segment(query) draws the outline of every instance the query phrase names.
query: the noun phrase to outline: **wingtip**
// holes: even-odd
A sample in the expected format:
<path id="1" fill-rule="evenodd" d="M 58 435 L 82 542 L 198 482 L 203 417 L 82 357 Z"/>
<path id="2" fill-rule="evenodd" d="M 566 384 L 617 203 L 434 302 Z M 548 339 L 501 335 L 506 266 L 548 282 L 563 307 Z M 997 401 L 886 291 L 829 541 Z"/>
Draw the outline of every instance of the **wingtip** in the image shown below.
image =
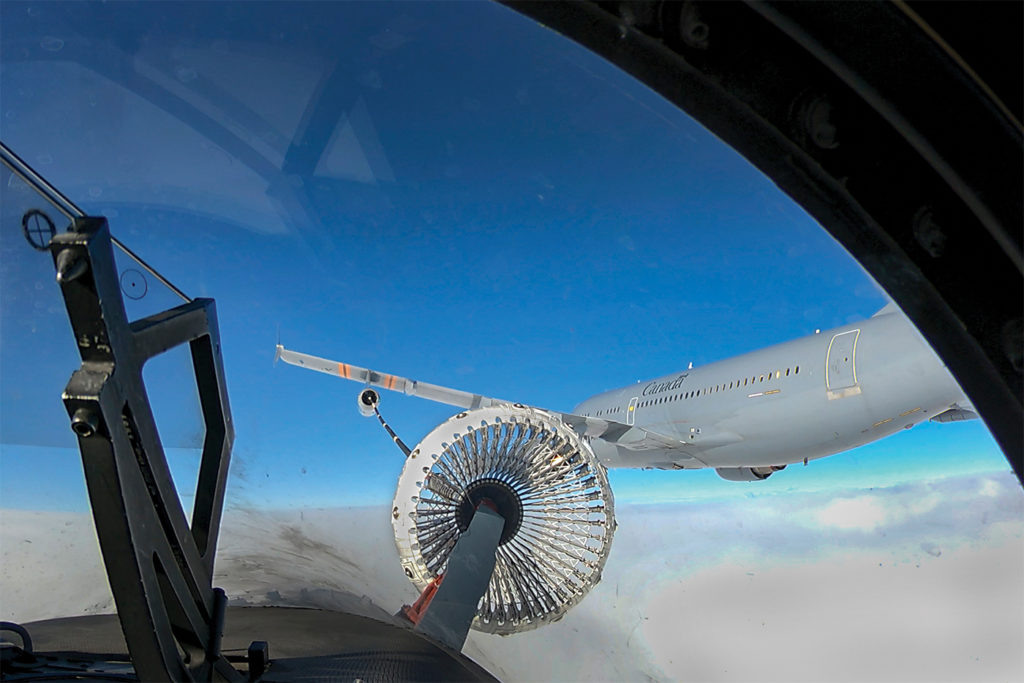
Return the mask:
<path id="1" fill-rule="evenodd" d="M 284 348 L 282 344 L 278 343 L 276 346 L 274 361 L 275 365 L 281 358 Z"/>

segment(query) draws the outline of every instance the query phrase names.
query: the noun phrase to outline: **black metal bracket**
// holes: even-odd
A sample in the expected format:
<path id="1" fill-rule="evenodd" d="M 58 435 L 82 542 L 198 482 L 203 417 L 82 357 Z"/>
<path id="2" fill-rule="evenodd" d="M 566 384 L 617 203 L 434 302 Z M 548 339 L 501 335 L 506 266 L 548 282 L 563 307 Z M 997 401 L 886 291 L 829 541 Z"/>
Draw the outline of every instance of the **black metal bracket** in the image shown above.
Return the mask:
<path id="1" fill-rule="evenodd" d="M 82 363 L 70 380 L 62 397 L 78 440 L 98 538 L 128 649 L 140 680 L 242 680 L 242 676 L 219 654 L 226 599 L 224 591 L 212 587 L 213 566 L 234 432 L 228 403 L 214 300 L 198 299 L 130 324 L 125 313 L 106 218 L 73 218 L 70 231 L 56 235 L 49 245 Z M 168 467 L 142 377 L 142 367 L 148 359 L 187 342 L 190 348 L 206 431 L 191 524 L 187 522 Z"/>

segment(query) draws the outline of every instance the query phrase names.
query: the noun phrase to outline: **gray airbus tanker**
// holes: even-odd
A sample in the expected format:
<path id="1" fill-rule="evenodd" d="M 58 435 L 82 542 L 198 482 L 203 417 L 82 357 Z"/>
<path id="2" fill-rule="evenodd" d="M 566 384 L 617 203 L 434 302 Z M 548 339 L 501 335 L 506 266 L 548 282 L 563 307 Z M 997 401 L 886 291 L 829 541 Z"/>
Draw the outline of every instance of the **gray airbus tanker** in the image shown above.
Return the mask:
<path id="1" fill-rule="evenodd" d="M 928 420 L 946 422 L 978 418 L 974 409 L 944 365 L 897 307 L 891 303 L 869 319 L 734 357 L 593 396 L 580 403 L 571 413 L 545 410 L 585 437 L 599 461 L 608 468 L 715 469 L 725 480 L 760 481 L 791 463 L 804 462 L 849 450 Z M 467 409 L 513 403 L 442 387 L 287 350 L 278 344 L 276 357 L 286 362 L 358 382 Z M 363 415 L 374 415 L 379 397 L 368 388 L 359 394 L 358 404 Z"/>

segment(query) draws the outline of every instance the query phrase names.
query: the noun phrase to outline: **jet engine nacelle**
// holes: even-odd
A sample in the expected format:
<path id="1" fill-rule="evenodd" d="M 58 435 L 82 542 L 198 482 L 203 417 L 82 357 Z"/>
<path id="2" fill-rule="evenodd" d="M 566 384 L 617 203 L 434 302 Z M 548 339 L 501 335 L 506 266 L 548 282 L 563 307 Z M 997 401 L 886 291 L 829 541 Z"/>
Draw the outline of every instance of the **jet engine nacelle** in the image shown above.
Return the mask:
<path id="1" fill-rule="evenodd" d="M 785 465 L 780 466 L 750 467 L 724 468 L 716 468 L 716 472 L 721 478 L 731 481 L 759 481 L 767 479 L 770 475 L 777 471 L 784 469 Z"/>
<path id="2" fill-rule="evenodd" d="M 380 401 L 380 397 L 377 391 L 371 388 L 367 388 L 360 392 L 357 398 L 357 403 L 360 414 L 366 417 L 372 417 L 375 413 L 375 409 Z"/>

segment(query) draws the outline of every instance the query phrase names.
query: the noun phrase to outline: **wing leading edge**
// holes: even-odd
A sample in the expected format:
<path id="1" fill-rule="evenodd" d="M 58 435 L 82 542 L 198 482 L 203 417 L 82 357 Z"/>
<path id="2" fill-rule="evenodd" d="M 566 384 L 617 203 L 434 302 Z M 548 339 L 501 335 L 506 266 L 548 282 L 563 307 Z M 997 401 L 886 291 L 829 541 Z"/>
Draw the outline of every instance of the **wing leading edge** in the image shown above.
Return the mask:
<path id="1" fill-rule="evenodd" d="M 278 343 L 275 358 L 290 364 L 379 388 L 414 396 L 468 410 L 500 404 L 517 405 L 513 402 L 418 381 L 349 364 L 288 350 Z M 688 458 L 694 458 L 694 447 L 679 440 L 641 427 L 628 425 L 620 422 L 541 408 L 537 409 L 557 415 L 580 435 L 600 439 L 630 451 L 663 450 L 669 449 L 683 451 Z"/>
<path id="2" fill-rule="evenodd" d="M 377 372 L 366 368 L 330 360 L 289 350 L 278 344 L 275 358 L 290 364 L 361 383 L 466 409 L 471 409 L 513 402 L 485 397 L 481 395 L 408 379 L 390 374 Z"/>

